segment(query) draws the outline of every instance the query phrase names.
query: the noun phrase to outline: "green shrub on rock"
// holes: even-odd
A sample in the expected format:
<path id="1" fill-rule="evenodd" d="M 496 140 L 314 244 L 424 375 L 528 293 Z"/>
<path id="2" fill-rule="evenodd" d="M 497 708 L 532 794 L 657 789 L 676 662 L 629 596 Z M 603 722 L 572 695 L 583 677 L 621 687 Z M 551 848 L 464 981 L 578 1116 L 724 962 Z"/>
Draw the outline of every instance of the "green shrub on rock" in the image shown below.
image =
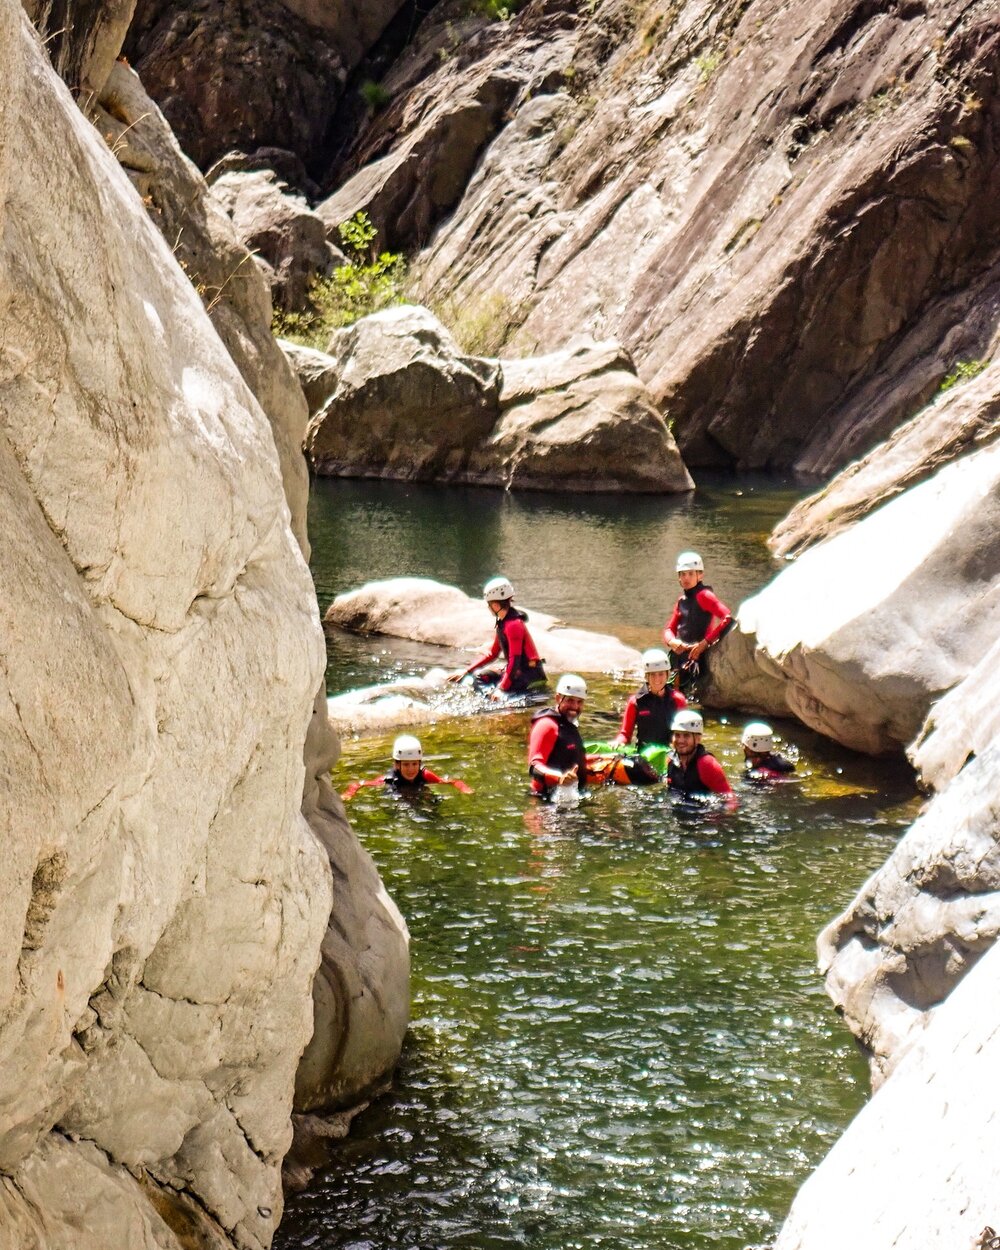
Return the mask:
<path id="1" fill-rule="evenodd" d="M 378 232 L 366 213 L 362 211 L 338 227 L 342 247 L 349 260 L 326 277 L 317 278 L 310 284 L 307 307 L 301 312 L 275 312 L 271 328 L 276 335 L 305 346 L 325 349 L 333 331 L 353 323 L 362 317 L 402 302 L 406 263 L 402 253 L 378 252 L 374 248 Z"/>

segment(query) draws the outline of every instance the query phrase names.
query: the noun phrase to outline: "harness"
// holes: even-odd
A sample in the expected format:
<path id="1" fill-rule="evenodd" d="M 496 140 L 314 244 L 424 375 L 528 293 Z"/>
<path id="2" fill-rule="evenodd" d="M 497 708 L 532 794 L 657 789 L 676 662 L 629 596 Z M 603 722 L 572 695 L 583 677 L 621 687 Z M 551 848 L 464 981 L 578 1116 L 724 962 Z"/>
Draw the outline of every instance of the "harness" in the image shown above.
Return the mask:
<path id="1" fill-rule="evenodd" d="M 394 769 L 387 773 L 383 779 L 385 786 L 397 790 L 411 791 L 423 788 L 427 783 L 422 765 L 414 779 L 410 782 L 404 778 L 399 770 Z"/>
<path id="2" fill-rule="evenodd" d="M 710 794 L 711 792 L 701 780 L 698 765 L 701 758 L 710 754 L 700 742 L 686 767 L 682 766 L 676 752 L 672 751 L 668 761 L 667 772 L 667 785 L 685 797 Z"/>
<path id="3" fill-rule="evenodd" d="M 674 714 L 677 710 L 671 689 L 666 687 L 662 696 L 655 695 L 644 685 L 635 697 L 637 741 L 638 750 L 650 744 L 663 745 L 669 744 L 671 740 L 671 726 Z"/>
<path id="4" fill-rule="evenodd" d="M 511 672 L 511 683 L 532 683 L 546 680 L 542 663 L 530 633 L 525 629 L 524 645 Z M 497 618 L 495 627 L 505 663 L 509 664 L 510 654 L 510 643 L 507 636 L 507 626 L 515 620 L 527 622 L 527 614 L 511 607 L 503 618 Z"/>
<path id="5" fill-rule="evenodd" d="M 712 620 L 712 613 L 703 608 L 698 601 L 697 596 L 701 590 L 712 590 L 711 586 L 701 583 L 684 591 L 678 602 L 679 619 L 676 634 L 680 640 L 687 643 L 699 642 L 705 637 Z"/>

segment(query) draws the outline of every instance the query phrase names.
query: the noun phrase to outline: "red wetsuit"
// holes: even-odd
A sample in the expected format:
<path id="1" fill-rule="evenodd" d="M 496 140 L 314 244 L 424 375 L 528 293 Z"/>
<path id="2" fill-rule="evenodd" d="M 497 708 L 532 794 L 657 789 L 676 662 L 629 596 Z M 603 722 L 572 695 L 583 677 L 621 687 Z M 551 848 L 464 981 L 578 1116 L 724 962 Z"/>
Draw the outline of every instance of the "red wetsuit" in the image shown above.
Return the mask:
<path id="1" fill-rule="evenodd" d="M 353 797 L 359 789 L 367 787 L 382 787 L 386 786 L 403 793 L 419 791 L 424 785 L 431 784 L 451 785 L 463 793 L 472 793 L 471 789 L 464 781 L 440 777 L 427 768 L 422 768 L 413 781 L 407 781 L 398 773 L 394 771 L 387 774 L 383 777 L 351 782 L 341 794 L 342 799 L 347 800 Z"/>
<path id="2" fill-rule="evenodd" d="M 718 760 L 699 743 L 687 765 L 683 765 L 675 752 L 671 753 L 667 770 L 667 785 L 685 798 L 717 794 L 730 796 L 731 804 L 735 806 L 736 798 Z"/>
<path id="3" fill-rule="evenodd" d="M 704 640 L 711 646 L 727 630 L 732 620 L 731 610 L 721 602 L 709 586 L 699 583 L 679 597 L 672 614 L 664 629 L 663 635 L 668 644 L 672 635 L 689 644 Z M 712 619 L 717 618 L 713 626 Z"/>
<path id="4" fill-rule="evenodd" d="M 537 775 L 535 771 L 536 765 L 563 772 L 576 765 L 578 789 L 583 790 L 587 784 L 586 767 L 586 755 L 582 737 L 576 724 L 554 709 L 545 709 L 533 717 L 528 747 L 528 759 L 532 788 L 535 794 L 545 795 L 555 788 L 554 784 Z"/>
<path id="5" fill-rule="evenodd" d="M 687 706 L 687 698 L 677 690 L 666 688 L 663 696 L 654 695 L 646 686 L 630 697 L 626 704 L 620 729 L 612 745 L 629 745 L 638 723 L 637 747 L 641 749 L 648 744 L 669 745 L 671 738 L 671 724 L 674 712 Z"/>
<path id="6" fill-rule="evenodd" d="M 536 646 L 525 624 L 526 616 L 511 607 L 503 618 L 497 619 L 495 636 L 488 651 L 467 668 L 466 672 L 471 673 L 493 661 L 503 652 L 507 663 L 498 684 L 499 690 L 508 691 L 514 689 L 519 692 L 527 689 L 529 685 L 546 680 Z"/>

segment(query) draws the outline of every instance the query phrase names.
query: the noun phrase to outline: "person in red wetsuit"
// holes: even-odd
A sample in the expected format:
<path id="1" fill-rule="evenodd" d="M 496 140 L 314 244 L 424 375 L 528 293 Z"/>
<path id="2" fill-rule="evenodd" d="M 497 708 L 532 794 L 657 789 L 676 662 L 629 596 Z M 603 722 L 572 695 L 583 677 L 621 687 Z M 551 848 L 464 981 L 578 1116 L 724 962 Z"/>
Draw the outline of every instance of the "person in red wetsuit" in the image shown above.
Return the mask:
<path id="1" fill-rule="evenodd" d="M 704 748 L 701 741 L 704 727 L 702 716 L 689 708 L 675 714 L 672 735 L 672 751 L 669 759 L 666 778 L 668 787 L 682 799 L 702 799 L 712 795 L 726 796 L 727 806 L 734 808 L 738 802 L 718 760 Z"/>
<path id="2" fill-rule="evenodd" d="M 586 682 L 576 674 L 563 674 L 557 685 L 554 706 L 536 713 L 532 720 L 528 749 L 529 772 L 533 793 L 546 798 L 559 786 L 576 786 L 581 792 L 587 785 L 586 751 L 577 721 L 587 695 Z"/>
<path id="3" fill-rule="evenodd" d="M 745 760 L 745 774 L 748 780 L 755 782 L 769 782 L 788 778 L 795 770 L 795 761 L 775 751 L 773 733 L 770 726 L 762 722 L 753 722 L 746 725 L 741 736 Z"/>
<path id="4" fill-rule="evenodd" d="M 423 753 L 420 741 L 412 735 L 402 735 L 396 738 L 393 747 L 393 769 L 381 778 L 351 782 L 341 795 L 342 800 L 350 800 L 362 787 L 386 787 L 400 794 L 418 794 L 428 785 L 440 784 L 451 785 L 462 793 L 472 793 L 472 789 L 464 781 L 440 777 L 422 766 Z"/>
<path id="5" fill-rule="evenodd" d="M 707 649 L 724 636 L 732 624 L 732 613 L 704 582 L 704 565 L 699 553 L 688 551 L 678 555 L 676 569 L 682 593 L 662 634 L 671 654 L 674 667 L 679 670 L 681 689 L 688 691 L 699 678 L 707 674 Z"/>
<path id="6" fill-rule="evenodd" d="M 671 676 L 670 656 L 661 649 L 653 648 L 644 652 L 642 656 L 646 684 L 627 700 L 620 729 L 612 744 L 616 746 L 629 745 L 635 732 L 638 750 L 648 745 L 669 745 L 674 714 L 688 704 L 685 696 L 670 686 Z"/>
<path id="7" fill-rule="evenodd" d="M 457 682 L 474 673 L 476 684 L 481 687 L 492 687 L 491 698 L 499 698 L 503 694 L 518 694 L 545 684 L 546 680 L 543 664 L 533 640 L 526 626 L 527 615 L 513 607 L 514 590 L 507 578 L 499 577 L 487 582 L 483 590 L 483 596 L 495 618 L 495 635 L 489 649 L 464 670 L 458 670 L 447 677 L 450 682 Z M 478 671 L 498 658 L 502 652 L 505 662 L 504 670 Z"/>

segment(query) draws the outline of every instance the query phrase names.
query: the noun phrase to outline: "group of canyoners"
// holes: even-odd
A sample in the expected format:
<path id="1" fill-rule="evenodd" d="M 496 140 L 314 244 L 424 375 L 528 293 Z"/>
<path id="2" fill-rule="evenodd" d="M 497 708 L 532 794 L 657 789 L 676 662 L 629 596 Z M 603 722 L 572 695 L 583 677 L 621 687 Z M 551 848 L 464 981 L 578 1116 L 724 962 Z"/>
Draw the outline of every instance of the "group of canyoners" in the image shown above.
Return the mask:
<path id="1" fill-rule="evenodd" d="M 587 696 L 586 682 L 574 673 L 560 676 L 552 705 L 533 715 L 528 745 L 528 769 L 533 795 L 549 799 L 562 786 L 582 790 L 589 784 L 650 784 L 663 780 L 680 798 L 698 800 L 719 796 L 732 807 L 737 799 L 720 763 L 703 745 L 704 719 L 689 703 L 698 681 L 706 676 L 709 650 L 733 625 L 732 613 L 704 582 L 704 565 L 699 553 L 688 551 L 679 554 L 676 567 L 681 593 L 662 634 L 667 649 L 653 648 L 642 653 L 645 683 L 626 703 L 618 735 L 609 743 L 585 744 L 577 724 Z M 482 595 L 495 619 L 495 634 L 489 649 L 466 668 L 449 674 L 450 683 L 471 678 L 476 687 L 495 699 L 536 692 L 548 683 L 542 659 L 527 627 L 527 615 L 513 605 L 514 590 L 507 578 L 496 577 L 485 584 Z M 392 768 L 384 777 L 350 784 L 342 796 L 350 799 L 362 786 L 385 786 L 400 792 L 415 792 L 428 785 L 446 784 L 468 793 L 470 788 L 460 780 L 441 777 L 423 767 L 422 745 L 413 735 L 402 735 L 394 742 Z M 795 761 L 775 752 L 772 729 L 761 721 L 746 725 L 741 738 L 748 779 L 766 782 L 786 777 L 795 770 Z M 487 667 L 503 655 L 504 668 Z"/>

